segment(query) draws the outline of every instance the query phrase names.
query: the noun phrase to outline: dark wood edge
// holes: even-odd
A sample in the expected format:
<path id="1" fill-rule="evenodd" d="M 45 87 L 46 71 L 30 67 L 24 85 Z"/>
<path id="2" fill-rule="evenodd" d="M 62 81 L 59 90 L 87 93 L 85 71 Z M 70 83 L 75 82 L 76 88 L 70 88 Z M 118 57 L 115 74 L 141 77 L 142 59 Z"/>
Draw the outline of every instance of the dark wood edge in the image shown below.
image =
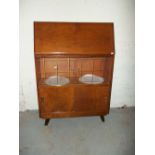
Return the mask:
<path id="1" fill-rule="evenodd" d="M 112 64 L 111 76 L 111 80 L 110 84 L 109 88 L 110 86 L 109 93 L 109 103 L 108 106 L 109 104 L 108 110 L 109 112 L 110 108 L 111 99 L 112 89 L 113 78 L 114 64 L 115 56 L 113 56 L 112 59 L 113 63 Z"/>
<path id="2" fill-rule="evenodd" d="M 108 26 L 108 24 L 112 25 L 115 23 L 113 22 L 95 22 L 91 21 L 85 22 L 81 21 L 77 22 L 67 21 L 34 21 L 34 24 L 37 23 L 35 24 L 40 23 L 62 23 L 66 24 L 64 23 L 69 24 L 107 24 Z"/>

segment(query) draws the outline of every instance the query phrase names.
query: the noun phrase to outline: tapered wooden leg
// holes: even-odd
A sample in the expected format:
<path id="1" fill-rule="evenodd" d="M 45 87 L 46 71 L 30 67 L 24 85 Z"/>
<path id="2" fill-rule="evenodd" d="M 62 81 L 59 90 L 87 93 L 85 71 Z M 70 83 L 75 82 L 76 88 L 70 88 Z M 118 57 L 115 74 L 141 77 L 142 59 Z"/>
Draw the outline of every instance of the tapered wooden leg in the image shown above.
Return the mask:
<path id="1" fill-rule="evenodd" d="M 103 115 L 100 116 L 100 117 L 103 123 L 105 120 L 105 119 Z"/>
<path id="2" fill-rule="evenodd" d="M 46 127 L 49 123 L 50 119 L 45 119 L 45 125 Z"/>

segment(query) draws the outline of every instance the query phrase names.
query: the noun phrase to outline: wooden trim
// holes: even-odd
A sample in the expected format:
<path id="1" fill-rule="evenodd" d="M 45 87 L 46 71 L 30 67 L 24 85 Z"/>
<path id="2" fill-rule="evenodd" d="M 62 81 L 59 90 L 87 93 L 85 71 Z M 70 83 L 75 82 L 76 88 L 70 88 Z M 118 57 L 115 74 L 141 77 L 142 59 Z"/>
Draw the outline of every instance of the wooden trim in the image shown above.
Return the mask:
<path id="1" fill-rule="evenodd" d="M 109 112 L 108 111 L 104 112 L 99 112 L 89 111 L 91 112 L 85 111 L 87 112 L 83 111 L 85 112 L 58 112 L 44 113 L 40 113 L 40 118 L 46 119 L 47 118 L 58 118 L 69 117 L 73 117 L 88 116 L 94 116 L 107 115 Z"/>
<path id="2" fill-rule="evenodd" d="M 50 59 L 50 57 L 55 58 L 66 58 L 71 57 L 75 58 L 73 57 L 77 58 L 80 57 L 78 58 L 82 57 L 84 58 L 87 57 L 110 57 L 116 55 L 114 54 L 90 54 L 92 53 L 86 54 L 87 53 L 83 54 L 78 54 L 80 53 L 76 54 L 63 54 L 65 53 L 61 54 L 63 53 L 57 54 L 53 54 L 52 52 L 50 53 L 45 53 L 47 54 L 43 53 L 35 53 L 35 57 L 38 58 L 44 57 L 47 58 L 49 57 Z"/>

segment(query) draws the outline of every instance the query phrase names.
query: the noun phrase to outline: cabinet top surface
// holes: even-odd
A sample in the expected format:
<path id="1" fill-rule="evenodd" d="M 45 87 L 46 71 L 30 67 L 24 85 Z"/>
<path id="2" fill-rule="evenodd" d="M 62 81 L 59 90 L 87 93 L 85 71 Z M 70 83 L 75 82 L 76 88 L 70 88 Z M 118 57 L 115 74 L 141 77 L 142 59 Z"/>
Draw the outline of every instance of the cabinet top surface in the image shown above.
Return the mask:
<path id="1" fill-rule="evenodd" d="M 50 22 L 34 22 L 34 48 L 35 54 L 56 54 L 77 55 L 90 55 L 88 54 L 97 55 L 108 55 L 112 52 L 114 52 L 114 34 L 113 23 L 82 23 Z"/>

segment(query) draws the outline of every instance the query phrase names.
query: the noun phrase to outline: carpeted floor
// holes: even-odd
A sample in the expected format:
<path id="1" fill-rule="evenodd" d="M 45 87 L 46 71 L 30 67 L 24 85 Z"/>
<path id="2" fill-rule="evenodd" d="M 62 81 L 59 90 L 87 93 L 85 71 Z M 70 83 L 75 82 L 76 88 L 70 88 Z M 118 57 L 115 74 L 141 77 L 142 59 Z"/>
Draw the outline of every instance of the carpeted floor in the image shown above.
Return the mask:
<path id="1" fill-rule="evenodd" d="M 134 129 L 135 123 L 134 119 L 134 115 L 135 111 L 134 108 L 127 108 L 123 109 L 111 109 L 110 114 L 105 117 L 105 123 L 101 122 L 100 117 L 82 117 L 74 118 L 52 119 L 48 126 L 44 126 L 44 120 L 38 118 L 38 111 L 32 111 L 20 112 L 20 125 L 19 123 L 20 129 L 20 155 L 134 155 L 135 146 Z"/>

